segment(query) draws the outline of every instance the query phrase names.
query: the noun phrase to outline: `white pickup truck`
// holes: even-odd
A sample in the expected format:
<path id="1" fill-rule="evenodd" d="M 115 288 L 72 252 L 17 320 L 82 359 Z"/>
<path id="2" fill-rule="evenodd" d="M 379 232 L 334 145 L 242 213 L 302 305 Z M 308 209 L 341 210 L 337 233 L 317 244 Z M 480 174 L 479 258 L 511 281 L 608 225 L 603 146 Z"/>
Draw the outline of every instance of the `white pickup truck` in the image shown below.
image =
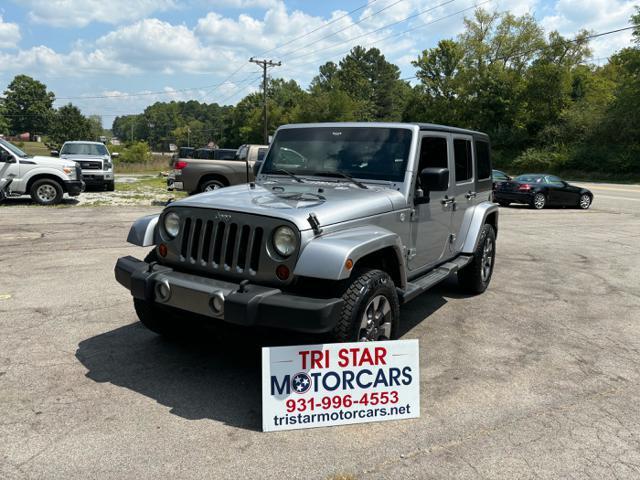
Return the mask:
<path id="1" fill-rule="evenodd" d="M 17 196 L 29 194 L 36 203 L 43 205 L 52 205 L 60 203 L 65 192 L 70 196 L 77 196 L 84 190 L 85 185 L 82 179 L 82 171 L 79 165 L 73 161 L 49 157 L 37 156 L 31 157 L 14 145 L 4 139 L 0 139 L 0 178 L 14 177 L 6 196 Z"/>

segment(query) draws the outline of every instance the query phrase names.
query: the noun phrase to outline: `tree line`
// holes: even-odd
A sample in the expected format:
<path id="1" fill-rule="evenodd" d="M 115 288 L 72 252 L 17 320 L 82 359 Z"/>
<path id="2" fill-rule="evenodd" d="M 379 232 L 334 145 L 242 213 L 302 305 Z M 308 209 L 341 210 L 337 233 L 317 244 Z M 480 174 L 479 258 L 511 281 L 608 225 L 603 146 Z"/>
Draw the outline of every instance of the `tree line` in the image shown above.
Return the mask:
<path id="1" fill-rule="evenodd" d="M 640 175 L 640 7 L 630 20 L 633 31 L 633 44 L 617 52 L 601 65 L 591 64 L 590 32 L 582 31 L 576 37 L 566 38 L 554 31 L 547 35 L 532 16 L 476 10 L 473 16 L 465 19 L 465 32 L 455 38 L 441 40 L 434 48 L 424 50 L 412 63 L 416 70 L 415 78 L 403 79 L 397 66 L 387 61 L 380 50 L 358 46 L 338 62 L 328 62 L 320 66 L 307 90 L 294 81 L 275 78 L 268 81 L 269 132 L 286 123 L 334 121 L 395 121 L 440 123 L 487 132 L 491 137 L 495 164 L 509 171 L 594 172 L 603 174 Z M 147 141 L 156 149 L 169 144 L 200 146 L 212 141 L 222 147 L 236 147 L 243 143 L 262 143 L 262 93 L 253 93 L 246 96 L 233 107 L 195 102 L 156 102 L 140 114 L 116 117 L 113 124 L 113 134 L 126 141 Z M 38 81 L 27 90 L 39 90 L 18 113 L 29 111 L 42 116 L 27 117 L 13 116 L 12 92 L 26 80 L 19 75 L 8 88 L 0 112 L 0 131 L 4 120 L 6 128 L 46 131 L 53 139 L 70 135 L 59 130 L 75 124 L 74 138 L 80 138 L 76 133 L 90 134 L 77 107 L 69 105 L 52 112 L 53 95 Z M 42 118 L 42 124 L 29 126 L 24 118 Z"/>

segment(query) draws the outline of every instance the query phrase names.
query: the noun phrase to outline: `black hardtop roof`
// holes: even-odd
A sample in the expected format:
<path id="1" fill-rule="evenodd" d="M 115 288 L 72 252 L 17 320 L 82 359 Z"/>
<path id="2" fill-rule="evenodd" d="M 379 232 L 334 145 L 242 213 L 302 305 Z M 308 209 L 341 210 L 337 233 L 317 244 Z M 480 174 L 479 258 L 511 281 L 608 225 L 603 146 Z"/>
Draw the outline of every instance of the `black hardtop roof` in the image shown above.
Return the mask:
<path id="1" fill-rule="evenodd" d="M 417 123 L 420 129 L 420 130 L 441 131 L 451 133 L 456 133 L 488 137 L 488 135 L 482 132 L 466 129 L 455 127 L 437 124 L 427 123 Z"/>

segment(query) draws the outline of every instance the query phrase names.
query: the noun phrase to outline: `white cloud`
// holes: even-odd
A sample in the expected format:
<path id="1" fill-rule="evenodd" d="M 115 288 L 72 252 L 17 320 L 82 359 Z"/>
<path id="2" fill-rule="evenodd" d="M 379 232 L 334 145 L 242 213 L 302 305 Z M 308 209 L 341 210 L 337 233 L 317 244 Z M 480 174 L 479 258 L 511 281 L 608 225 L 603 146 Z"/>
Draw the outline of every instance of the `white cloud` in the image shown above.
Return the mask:
<path id="1" fill-rule="evenodd" d="M 558 0 L 554 6 L 553 13 L 542 18 L 541 23 L 547 32 L 557 30 L 564 36 L 571 37 L 581 30 L 585 29 L 599 33 L 629 26 L 630 17 L 635 12 L 636 0 Z M 631 31 L 626 31 L 594 39 L 591 43 L 594 58 L 599 58 L 608 56 L 620 49 L 631 45 Z"/>
<path id="2" fill-rule="evenodd" d="M 237 9 L 248 8 L 264 8 L 264 9 L 273 7 L 277 4 L 280 3 L 279 0 L 213 0 L 208 3 L 217 8 L 233 8 Z"/>
<path id="3" fill-rule="evenodd" d="M 83 27 L 93 22 L 112 24 L 117 24 L 143 18 L 157 11 L 164 11 L 176 7 L 175 0 L 44 0 L 20 0 L 20 5 L 29 9 L 29 19 L 35 23 L 45 24 L 57 27 Z"/>
<path id="4" fill-rule="evenodd" d="M 16 23 L 12 23 L 4 22 L 2 15 L 0 15 L 0 48 L 16 48 L 21 38 L 20 29 Z"/>

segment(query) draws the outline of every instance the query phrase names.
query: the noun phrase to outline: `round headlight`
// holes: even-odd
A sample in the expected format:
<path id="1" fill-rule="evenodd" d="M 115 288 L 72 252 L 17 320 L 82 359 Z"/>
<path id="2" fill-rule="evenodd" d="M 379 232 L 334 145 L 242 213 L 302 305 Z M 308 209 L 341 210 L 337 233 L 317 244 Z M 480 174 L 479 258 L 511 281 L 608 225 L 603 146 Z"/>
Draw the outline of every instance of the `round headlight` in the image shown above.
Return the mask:
<path id="1" fill-rule="evenodd" d="M 180 227 L 180 218 L 178 214 L 174 212 L 169 212 L 164 218 L 164 227 L 165 231 L 171 238 L 175 238 L 178 235 Z"/>
<path id="2" fill-rule="evenodd" d="M 297 238 L 293 229 L 287 226 L 280 226 L 273 232 L 273 244 L 277 253 L 283 257 L 288 257 L 296 251 L 297 243 Z"/>

